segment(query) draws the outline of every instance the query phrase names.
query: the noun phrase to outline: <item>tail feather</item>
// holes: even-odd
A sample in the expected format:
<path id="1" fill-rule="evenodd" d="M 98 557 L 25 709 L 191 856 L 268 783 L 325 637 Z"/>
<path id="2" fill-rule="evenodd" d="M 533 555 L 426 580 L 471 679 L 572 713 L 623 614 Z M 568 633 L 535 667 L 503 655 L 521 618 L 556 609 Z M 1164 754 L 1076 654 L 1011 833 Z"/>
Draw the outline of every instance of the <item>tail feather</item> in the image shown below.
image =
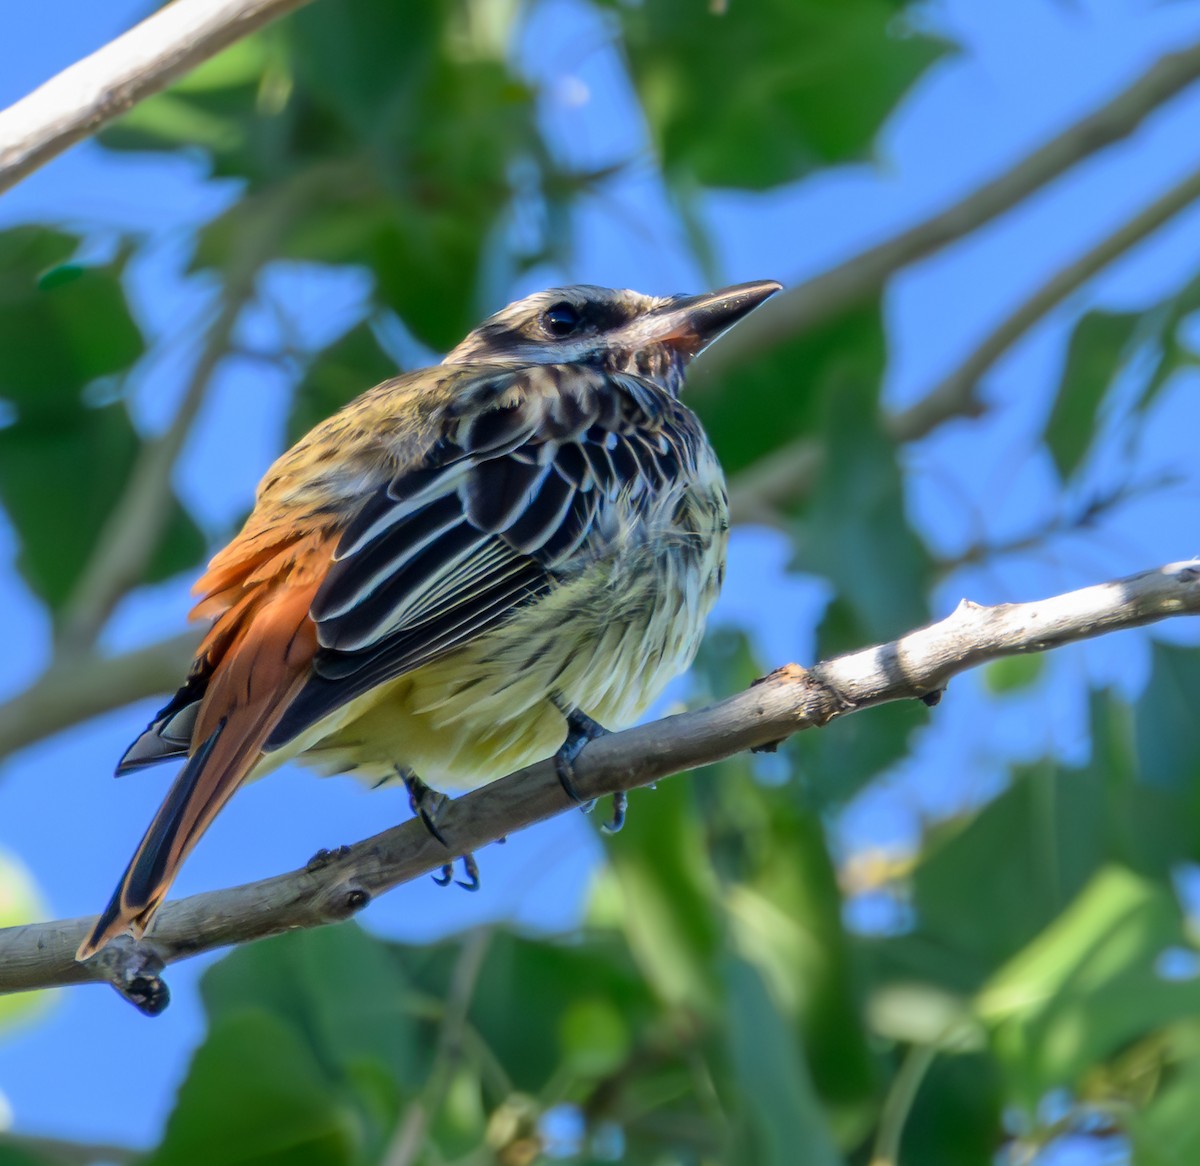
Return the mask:
<path id="1" fill-rule="evenodd" d="M 224 722 L 192 756 L 181 771 L 134 854 L 121 881 L 88 937 L 78 949 L 76 960 L 86 960 L 112 939 L 132 927 L 139 936 L 166 890 L 167 857 L 179 839 L 185 809 L 196 791 L 199 779 L 224 727 Z"/>
<path id="2" fill-rule="evenodd" d="M 130 929 L 140 938 L 170 886 L 180 866 L 222 807 L 261 758 L 263 744 L 305 681 L 316 645 L 316 632 L 308 612 L 317 585 L 314 580 L 306 585 L 281 587 L 262 597 L 236 629 L 216 625 L 209 639 L 221 637 L 222 653 L 212 672 L 196 713 L 193 740 L 200 742 L 182 769 L 131 860 L 109 904 L 78 951 L 76 959 L 88 959 L 114 937 Z"/>

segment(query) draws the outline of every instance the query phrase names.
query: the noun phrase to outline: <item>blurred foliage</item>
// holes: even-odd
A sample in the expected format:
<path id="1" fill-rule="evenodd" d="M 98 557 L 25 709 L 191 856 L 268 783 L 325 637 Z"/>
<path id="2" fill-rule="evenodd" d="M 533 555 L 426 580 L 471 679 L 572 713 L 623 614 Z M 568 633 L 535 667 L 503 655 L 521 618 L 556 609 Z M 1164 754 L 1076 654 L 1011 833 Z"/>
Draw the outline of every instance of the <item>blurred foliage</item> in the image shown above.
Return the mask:
<path id="1" fill-rule="evenodd" d="M 127 307 L 120 280 L 123 259 L 101 266 L 70 263 L 81 240 L 53 228 L 23 227 L 0 232 L 0 427 L 0 498 L 20 540 L 19 566 L 28 583 L 56 612 L 64 604 L 100 539 L 106 521 L 122 493 L 143 445 L 121 400 L 123 376 L 143 353 L 143 339 Z M 200 531 L 176 503 L 158 549 L 147 569 L 146 582 L 162 579 L 196 563 L 205 547 Z"/>
<path id="2" fill-rule="evenodd" d="M 25 924 L 45 917 L 46 909 L 31 874 L 19 860 L 0 849 L 0 928 Z M 15 1022 L 35 1017 L 50 995 L 48 991 L 0 996 L 0 1032 Z"/>
<path id="3" fill-rule="evenodd" d="M 566 937 L 534 937 L 503 927 L 423 947 L 383 942 L 350 925 L 282 936 L 232 952 L 203 978 L 208 1025 L 159 1146 L 138 1159 L 155 1165 L 403 1163 L 520 1166 L 549 1156 L 574 1163 L 993 1166 L 1006 1143 L 1016 1160 L 1073 1127 L 1128 1137 L 1149 1166 L 1193 1166 L 1200 1158 L 1194 1099 L 1200 1084 L 1200 952 L 1175 884 L 1200 859 L 1200 732 L 1194 712 L 1200 665 L 1193 651 L 1156 645 L 1147 690 L 1131 707 L 1109 691 L 1091 694 L 1091 758 L 1074 769 L 1049 758 L 1012 769 L 1000 793 L 975 811 L 929 824 L 911 854 L 852 861 L 832 851 L 826 826 L 856 793 L 905 762 L 931 712 L 918 702 L 879 708 L 793 739 L 773 757 L 738 757 L 637 796 L 627 829 L 609 841 L 580 928 Z M 239 193 L 196 237 L 191 269 L 254 302 L 257 272 L 284 259 L 366 269 L 374 289 L 361 317 L 319 351 L 285 352 L 297 367 L 287 434 L 292 438 L 395 369 L 394 339 L 443 350 L 505 298 L 516 274 L 569 254 L 572 210 L 611 173 L 575 173 L 555 155 L 538 117 L 542 95 L 512 62 L 528 12 L 493 0 L 322 0 L 243 41 L 130 112 L 100 136 L 107 149 L 190 153 Z M 712 259 L 696 197 L 710 188 L 774 189 L 819 167 L 866 158 L 895 103 L 949 46 L 923 33 L 896 0 L 772 0 L 768 5 L 602 0 L 596 6 L 627 65 L 659 167 L 702 264 Z M 94 262 L 85 237 L 42 225 L 0 232 L 0 496 L 28 586 L 57 614 L 77 586 L 145 442 L 130 421 L 124 391 L 147 346 L 121 282 L 137 239 Z M 823 450 L 814 488 L 779 513 L 800 568 L 826 582 L 830 597 L 815 634 L 821 655 L 885 640 L 928 619 L 936 563 L 906 509 L 904 454 L 887 435 L 879 403 L 889 358 L 881 304 L 870 301 L 747 361 L 693 397 L 730 475 L 750 470 L 803 437 Z M 1075 326 L 1043 440 L 1065 485 L 1108 443 L 1124 441 L 1171 375 L 1197 361 L 1187 327 L 1200 307 L 1200 279 L 1143 313 L 1088 312 Z M 724 627 L 709 634 L 695 673 L 697 700 L 739 690 L 767 668 L 744 632 Z M 197 567 L 205 548 L 194 522 L 177 503 L 143 581 Z M 983 674 L 988 701 L 1035 695 L 1045 673 L 1040 656 L 998 661 Z M 29 916 L 34 894 L 19 873 L 0 863 L 0 925 Z M 31 1141 L 0 1145 L 0 1163 L 63 1161 Z M 888 906 L 882 927 L 847 927 L 846 910 L 868 899 Z M 11 997 L 1 1021 L 30 1004 Z"/>

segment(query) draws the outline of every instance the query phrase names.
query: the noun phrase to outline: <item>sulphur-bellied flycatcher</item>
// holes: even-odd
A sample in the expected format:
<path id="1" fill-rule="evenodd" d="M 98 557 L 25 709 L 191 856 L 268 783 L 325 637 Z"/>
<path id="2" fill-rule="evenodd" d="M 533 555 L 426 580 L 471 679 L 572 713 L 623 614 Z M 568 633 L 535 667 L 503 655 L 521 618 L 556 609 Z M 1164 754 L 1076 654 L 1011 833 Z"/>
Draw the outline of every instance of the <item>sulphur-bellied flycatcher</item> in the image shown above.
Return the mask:
<path id="1" fill-rule="evenodd" d="M 177 756 L 188 758 L 78 957 L 86 958 L 124 930 L 142 934 L 188 853 L 239 784 L 298 756 L 323 772 L 350 772 L 376 782 L 400 773 L 442 792 L 470 789 L 556 752 L 566 759 L 597 725 L 625 727 L 692 659 L 723 576 L 728 519 L 724 476 L 696 417 L 678 398 L 687 364 L 701 349 L 780 287 L 764 280 L 697 296 L 653 297 L 583 285 L 540 292 L 505 308 L 471 333 L 441 364 L 381 383 L 311 431 L 267 470 L 248 521 L 198 581 L 194 616 L 213 620 L 184 684 L 124 755 L 118 773 Z"/>

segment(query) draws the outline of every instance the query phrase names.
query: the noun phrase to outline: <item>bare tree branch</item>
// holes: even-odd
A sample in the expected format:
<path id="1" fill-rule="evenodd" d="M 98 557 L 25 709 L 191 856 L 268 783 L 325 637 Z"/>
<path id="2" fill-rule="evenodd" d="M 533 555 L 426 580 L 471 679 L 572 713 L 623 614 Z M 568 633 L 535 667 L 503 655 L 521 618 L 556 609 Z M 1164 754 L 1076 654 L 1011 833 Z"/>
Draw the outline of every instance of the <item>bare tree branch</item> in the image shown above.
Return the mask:
<path id="1" fill-rule="evenodd" d="M 980 378 L 1004 353 L 1046 314 L 1095 275 L 1200 197 L 1200 172 L 1198 168 L 1088 251 L 1054 274 L 994 329 L 970 354 L 964 361 L 906 413 L 907 427 L 918 437 L 929 431 L 948 415 L 979 410 L 974 394 Z"/>
<path id="2" fill-rule="evenodd" d="M 173 0 L 126 33 L 49 80 L 32 93 L 0 113 L 0 193 L 42 165 L 216 53 L 273 20 L 303 5 L 308 0 Z"/>
<path id="3" fill-rule="evenodd" d="M 1200 48 L 1200 43 L 1165 55 L 1135 82 L 1096 111 L 1077 122 L 954 205 L 836 267 L 773 297 L 709 350 L 697 363 L 689 383 L 692 392 L 717 379 L 723 372 L 801 334 L 880 292 L 891 275 L 971 232 L 999 216 L 1085 158 L 1132 133 L 1157 108 L 1200 77 Z"/>
<path id="4" fill-rule="evenodd" d="M 1038 321 L 1073 292 L 1200 197 L 1200 170 L 1196 170 L 1068 265 L 1054 274 L 994 329 L 963 362 L 928 393 L 906 409 L 884 420 L 886 429 L 895 442 L 917 441 L 951 418 L 980 416 L 984 408 L 976 396 L 976 387 L 983 374 Z M 778 508 L 808 493 L 821 469 L 823 452 L 818 441 L 801 437 L 760 459 L 730 482 L 731 521 L 772 524 L 778 521 Z"/>
<path id="5" fill-rule="evenodd" d="M 1033 652 L 1178 615 L 1200 613 L 1200 560 L 1190 560 L 1040 601 L 983 607 L 964 600 L 950 616 L 885 644 L 837 657 L 808 670 L 787 664 L 744 692 L 701 711 L 674 716 L 591 742 L 576 763 L 577 784 L 584 797 L 595 797 L 640 786 L 754 747 L 769 746 L 802 730 L 887 701 L 917 698 L 932 700 L 955 674 L 1002 656 Z M 490 842 L 574 807 L 559 783 L 552 760 L 548 759 L 451 801 L 438 824 L 448 850 L 415 818 L 333 855 L 318 856 L 306 868 L 250 884 L 166 903 L 143 942 L 121 937 L 84 965 L 73 954 L 95 920 L 88 917 L 0 929 L 0 993 L 92 981 L 107 981 L 148 1014 L 160 1011 L 170 998 L 160 973 L 166 964 L 211 949 L 350 917 L 381 892 L 442 867 L 451 856 L 476 850 Z"/>
<path id="6" fill-rule="evenodd" d="M 124 491 L 103 527 L 94 553 L 82 571 L 64 612 L 55 652 L 74 657 L 91 649 L 118 600 L 140 581 L 162 537 L 175 499 L 170 485 L 173 468 L 202 405 L 219 364 L 228 353 L 238 318 L 254 293 L 257 276 L 297 211 L 327 180 L 328 167 L 313 167 L 298 177 L 263 194 L 247 204 L 253 212 L 240 220 L 233 260 L 225 277 L 218 308 L 208 329 L 183 397 L 167 430 L 144 445 Z"/>
<path id="7" fill-rule="evenodd" d="M 29 688 L 0 707 L 0 760 L 20 749 L 79 722 L 143 698 L 173 691 L 185 676 L 201 634 L 195 630 L 112 658 L 96 655 L 53 665 Z"/>

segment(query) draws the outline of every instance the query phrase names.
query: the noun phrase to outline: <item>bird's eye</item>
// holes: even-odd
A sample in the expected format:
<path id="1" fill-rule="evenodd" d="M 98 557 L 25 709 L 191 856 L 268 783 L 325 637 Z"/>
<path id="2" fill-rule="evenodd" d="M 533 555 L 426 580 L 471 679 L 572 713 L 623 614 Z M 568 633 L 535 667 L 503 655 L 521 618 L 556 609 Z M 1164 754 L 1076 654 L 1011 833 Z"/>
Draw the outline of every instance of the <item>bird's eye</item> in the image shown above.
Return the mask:
<path id="1" fill-rule="evenodd" d="M 547 309 L 542 316 L 542 324 L 548 334 L 557 338 L 562 338 L 568 336 L 577 329 L 580 323 L 580 315 L 576 308 L 566 302 L 560 302 Z"/>

